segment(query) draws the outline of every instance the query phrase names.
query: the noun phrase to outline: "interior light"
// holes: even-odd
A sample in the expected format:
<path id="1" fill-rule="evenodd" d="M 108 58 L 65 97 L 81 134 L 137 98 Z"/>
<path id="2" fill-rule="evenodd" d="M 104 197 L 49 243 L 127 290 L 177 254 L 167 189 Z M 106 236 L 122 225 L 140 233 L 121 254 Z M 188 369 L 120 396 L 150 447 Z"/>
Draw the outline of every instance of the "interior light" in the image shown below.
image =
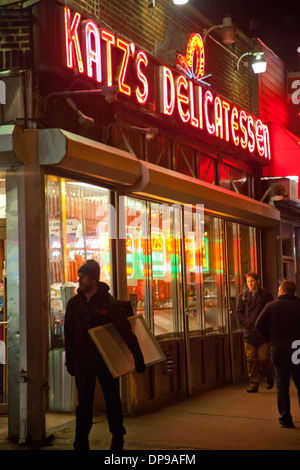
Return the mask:
<path id="1" fill-rule="evenodd" d="M 188 3 L 189 0 L 173 0 L 173 3 L 176 5 L 182 5 Z"/>

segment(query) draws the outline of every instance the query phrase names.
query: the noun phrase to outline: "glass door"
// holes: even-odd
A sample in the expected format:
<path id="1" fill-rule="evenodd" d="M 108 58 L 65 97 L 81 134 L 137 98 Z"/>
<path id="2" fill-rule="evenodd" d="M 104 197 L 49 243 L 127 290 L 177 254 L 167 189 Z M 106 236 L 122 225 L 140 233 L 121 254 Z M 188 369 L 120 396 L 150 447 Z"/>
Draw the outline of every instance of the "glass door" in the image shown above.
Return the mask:
<path id="1" fill-rule="evenodd" d="M 227 310 L 230 340 L 231 368 L 233 382 L 238 377 L 246 373 L 244 357 L 244 352 L 241 327 L 235 315 L 238 297 L 241 292 L 247 287 L 245 276 L 250 271 L 258 272 L 258 257 L 257 228 L 234 222 L 226 221 L 226 253 L 227 301 Z"/>

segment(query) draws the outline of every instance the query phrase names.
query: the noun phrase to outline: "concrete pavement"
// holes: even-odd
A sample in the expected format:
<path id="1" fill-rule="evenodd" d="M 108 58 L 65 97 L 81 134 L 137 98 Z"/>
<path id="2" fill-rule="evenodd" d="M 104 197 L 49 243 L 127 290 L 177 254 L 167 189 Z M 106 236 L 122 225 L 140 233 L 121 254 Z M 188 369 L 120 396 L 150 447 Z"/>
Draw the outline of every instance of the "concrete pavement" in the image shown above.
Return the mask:
<path id="1" fill-rule="evenodd" d="M 201 393 L 194 397 L 170 402 L 153 411 L 138 415 L 125 417 L 126 436 L 124 450 L 173 451 L 187 452 L 198 450 L 300 450 L 300 413 L 297 394 L 294 384 L 291 384 L 291 407 L 295 428 L 287 429 L 279 427 L 276 399 L 276 387 L 269 391 L 265 389 L 265 384 L 261 385 L 258 393 L 252 394 L 246 393 L 246 384 L 235 384 Z M 39 448 L 39 450 L 73 450 L 74 430 L 75 421 L 74 415 L 70 415 L 69 419 L 59 427 L 48 429 L 48 433 L 53 433 L 54 438 L 49 445 Z M 90 450 L 108 450 L 110 443 L 110 436 L 105 415 L 95 416 L 94 423 L 90 436 Z M 3 432 L 0 436 L 0 450 L 29 450 L 28 446 L 10 445 Z"/>

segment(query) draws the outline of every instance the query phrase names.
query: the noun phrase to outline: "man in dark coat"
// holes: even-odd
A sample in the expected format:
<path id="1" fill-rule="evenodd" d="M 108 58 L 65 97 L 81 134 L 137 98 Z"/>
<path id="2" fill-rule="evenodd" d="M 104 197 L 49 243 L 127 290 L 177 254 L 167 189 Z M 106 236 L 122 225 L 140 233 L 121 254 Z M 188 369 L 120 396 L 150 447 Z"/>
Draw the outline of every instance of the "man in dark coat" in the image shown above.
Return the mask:
<path id="1" fill-rule="evenodd" d="M 240 323 L 244 329 L 244 341 L 248 375 L 250 383 L 247 392 L 251 393 L 258 392 L 261 371 L 266 376 L 267 382 L 267 389 L 271 389 L 274 385 L 273 372 L 270 356 L 270 351 L 269 344 L 257 330 L 255 324 L 256 319 L 267 303 L 273 300 L 272 294 L 259 286 L 259 277 L 257 273 L 253 272 L 249 272 L 246 276 L 246 280 L 248 288 L 240 294 L 237 307 L 235 313 Z"/>
<path id="2" fill-rule="evenodd" d="M 298 359 L 299 351 L 294 351 L 294 348 L 299 348 L 300 332 L 300 299 L 295 295 L 296 287 L 294 281 L 286 280 L 281 283 L 278 292 L 278 299 L 266 305 L 256 321 L 256 327 L 264 337 L 270 340 L 271 353 L 271 357 L 274 369 L 277 388 L 277 402 L 278 410 L 280 415 L 279 422 L 281 426 L 290 428 L 294 426 L 290 410 L 290 396 L 289 391 L 290 377 L 292 377 L 297 389 L 299 404 L 300 406 L 300 360 Z"/>
<path id="3" fill-rule="evenodd" d="M 88 436 L 92 426 L 93 414 L 93 406 L 96 376 L 101 384 L 106 406 L 109 428 L 112 435 L 111 450 L 119 450 L 123 448 L 125 429 L 123 425 L 122 403 L 120 399 L 118 379 L 114 379 L 89 334 L 88 329 L 112 322 L 133 354 L 137 372 L 143 372 L 146 368 L 141 350 L 136 336 L 132 331 L 130 323 L 121 308 L 119 301 L 109 294 L 109 285 L 99 281 L 100 273 L 100 265 L 94 260 L 88 260 L 78 271 L 78 277 L 79 287 L 75 296 L 70 299 L 67 305 L 65 319 L 65 336 L 66 366 L 69 373 L 74 376 L 78 394 L 78 404 L 76 410 L 76 432 L 74 446 L 75 450 L 89 450 Z"/>

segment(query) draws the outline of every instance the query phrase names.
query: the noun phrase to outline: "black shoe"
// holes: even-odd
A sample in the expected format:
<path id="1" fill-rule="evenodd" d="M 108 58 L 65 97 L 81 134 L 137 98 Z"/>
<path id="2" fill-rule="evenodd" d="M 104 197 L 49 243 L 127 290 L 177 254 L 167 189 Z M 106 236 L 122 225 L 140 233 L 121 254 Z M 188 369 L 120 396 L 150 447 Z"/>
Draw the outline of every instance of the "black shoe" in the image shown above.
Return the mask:
<path id="1" fill-rule="evenodd" d="M 89 443 L 76 443 L 76 442 L 73 444 L 74 450 L 89 450 Z"/>
<path id="2" fill-rule="evenodd" d="M 258 391 L 258 387 L 254 387 L 250 386 L 247 390 L 248 393 L 257 393 Z"/>
<path id="3" fill-rule="evenodd" d="M 295 426 L 293 422 L 289 422 L 287 423 L 280 423 L 280 427 L 287 428 L 294 428 Z"/>
<path id="4" fill-rule="evenodd" d="M 111 443 L 110 450 L 119 451 L 123 450 L 124 440 L 123 435 L 113 435 Z"/>
<path id="5" fill-rule="evenodd" d="M 274 385 L 274 381 L 273 380 L 269 380 L 268 382 L 267 380 L 266 386 L 267 390 L 268 390 L 272 389 Z"/>

